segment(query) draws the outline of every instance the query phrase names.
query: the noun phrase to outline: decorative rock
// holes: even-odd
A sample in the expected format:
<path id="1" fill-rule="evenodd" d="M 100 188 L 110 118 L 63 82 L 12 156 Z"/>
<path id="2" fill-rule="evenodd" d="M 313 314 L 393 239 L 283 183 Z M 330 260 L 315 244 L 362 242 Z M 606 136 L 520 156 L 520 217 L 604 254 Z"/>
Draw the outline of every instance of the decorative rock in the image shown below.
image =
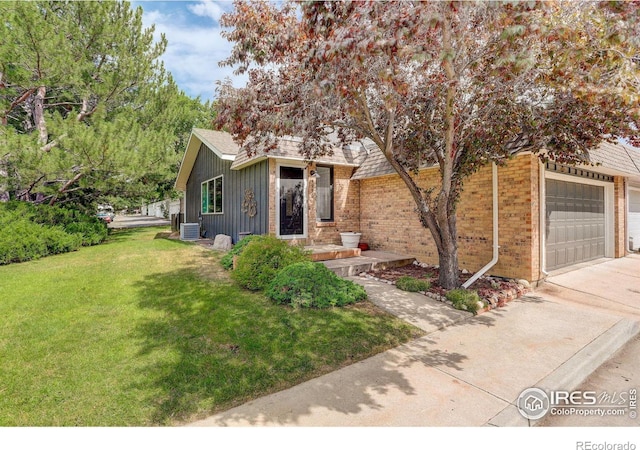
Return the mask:
<path id="1" fill-rule="evenodd" d="M 369 275 L 365 272 L 362 272 L 358 275 L 361 277 L 366 277 Z"/>
<path id="2" fill-rule="evenodd" d="M 520 279 L 516 281 L 518 282 L 517 283 L 527 289 L 530 289 L 531 287 L 530 283 L 526 280 L 524 279 Z"/>
<path id="3" fill-rule="evenodd" d="M 218 250 L 227 251 L 231 250 L 232 246 L 232 240 L 231 236 L 226 235 L 222 234 L 219 234 L 215 236 L 214 242 L 211 249 Z"/>
<path id="4" fill-rule="evenodd" d="M 462 269 L 462 274 L 469 274 L 469 271 L 466 269 Z"/>
<path id="5" fill-rule="evenodd" d="M 415 265 L 420 265 L 420 262 L 416 260 L 414 260 L 412 264 Z"/>

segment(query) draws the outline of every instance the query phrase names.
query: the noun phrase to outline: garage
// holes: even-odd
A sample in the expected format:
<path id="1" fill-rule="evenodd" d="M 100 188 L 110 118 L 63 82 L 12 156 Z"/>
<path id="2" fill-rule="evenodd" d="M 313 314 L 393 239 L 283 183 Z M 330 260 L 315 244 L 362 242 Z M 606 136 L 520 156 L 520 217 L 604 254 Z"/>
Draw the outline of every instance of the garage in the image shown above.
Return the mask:
<path id="1" fill-rule="evenodd" d="M 601 183 L 595 184 L 583 182 L 576 176 L 574 180 L 545 178 L 545 214 L 546 218 L 545 233 L 546 270 L 548 271 L 591 260 L 605 256 L 606 238 L 605 199 L 605 188 Z"/>
<path id="2" fill-rule="evenodd" d="M 630 187 L 628 193 L 629 193 L 628 208 L 628 225 L 629 247 L 631 251 L 640 251 L 640 188 Z"/>

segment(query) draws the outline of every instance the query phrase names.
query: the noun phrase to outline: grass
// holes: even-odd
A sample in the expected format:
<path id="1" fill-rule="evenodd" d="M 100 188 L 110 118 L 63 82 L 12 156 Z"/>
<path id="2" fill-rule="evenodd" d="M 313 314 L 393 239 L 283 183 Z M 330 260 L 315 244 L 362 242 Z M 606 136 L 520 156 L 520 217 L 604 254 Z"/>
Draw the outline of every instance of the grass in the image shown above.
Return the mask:
<path id="1" fill-rule="evenodd" d="M 297 310 L 273 304 L 262 295 L 239 289 L 218 263 L 221 255 L 190 244 L 158 238 L 158 228 L 127 230 L 114 233 L 108 243 L 40 260 L 0 267 L 0 359 L 0 426 L 137 426 L 181 424 L 288 387 L 390 348 L 421 334 L 418 330 L 366 303 L 351 307 L 322 310 Z"/>

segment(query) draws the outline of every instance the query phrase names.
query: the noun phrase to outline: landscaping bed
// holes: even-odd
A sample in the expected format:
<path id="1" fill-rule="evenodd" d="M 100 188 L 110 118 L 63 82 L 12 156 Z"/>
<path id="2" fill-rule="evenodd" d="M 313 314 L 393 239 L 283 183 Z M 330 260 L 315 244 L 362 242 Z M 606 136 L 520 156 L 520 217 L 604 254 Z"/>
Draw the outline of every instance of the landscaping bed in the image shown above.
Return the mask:
<path id="1" fill-rule="evenodd" d="M 523 280 L 516 280 L 490 276 L 481 276 L 469 289 L 475 290 L 486 305 L 485 310 L 503 306 L 508 302 L 525 294 L 529 288 L 528 283 Z M 393 284 L 401 277 L 411 277 L 421 280 L 430 280 L 429 290 L 423 291 L 425 295 L 440 301 L 447 301 L 445 297 L 447 290 L 438 285 L 439 267 L 418 262 L 409 265 L 395 268 L 379 269 L 367 272 L 361 275 Z M 460 281 L 463 283 L 474 275 L 466 271 L 459 271 Z"/>

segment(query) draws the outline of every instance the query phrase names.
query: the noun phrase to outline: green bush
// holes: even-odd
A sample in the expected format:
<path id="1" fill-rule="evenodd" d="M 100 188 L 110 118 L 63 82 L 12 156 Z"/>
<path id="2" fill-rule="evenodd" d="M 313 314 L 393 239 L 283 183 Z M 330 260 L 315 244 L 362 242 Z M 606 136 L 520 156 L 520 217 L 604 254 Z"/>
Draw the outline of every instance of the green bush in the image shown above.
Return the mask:
<path id="1" fill-rule="evenodd" d="M 0 204 L 0 264 L 6 264 L 26 261 L 49 255 L 73 251 L 83 245 L 93 245 L 102 242 L 107 236 L 108 231 L 106 225 L 96 218 L 73 210 L 55 206 L 43 205 L 35 205 L 24 202 L 13 201 Z"/>
<path id="2" fill-rule="evenodd" d="M 367 295 L 363 287 L 352 282 L 341 278 L 332 272 L 324 264 L 307 261 L 293 264 L 286 267 L 277 274 L 266 290 L 267 297 L 279 304 L 287 304 L 296 307 L 310 307 L 323 308 L 351 304 L 365 299 Z"/>
<path id="3" fill-rule="evenodd" d="M 221 263 L 223 267 L 227 270 L 232 269 L 233 265 L 233 260 L 234 256 L 238 256 L 251 241 L 262 238 L 260 235 L 248 235 L 243 238 L 236 243 L 230 251 L 221 258 Z"/>
<path id="4" fill-rule="evenodd" d="M 420 280 L 416 278 L 409 276 L 401 276 L 396 282 L 396 287 L 402 290 L 412 292 L 426 291 L 431 288 L 431 283 L 426 280 Z"/>
<path id="5" fill-rule="evenodd" d="M 281 269 L 295 263 L 309 260 L 309 253 L 299 246 L 294 246 L 285 241 L 272 236 L 265 235 L 252 239 L 237 257 L 236 266 L 231 275 L 241 286 L 251 290 L 261 290 L 265 289 Z"/>
<path id="6" fill-rule="evenodd" d="M 454 308 L 471 312 L 474 314 L 485 305 L 479 296 L 476 291 L 472 291 L 460 288 L 461 289 L 455 289 L 448 292 L 447 291 L 446 298 L 453 303 Z"/>

